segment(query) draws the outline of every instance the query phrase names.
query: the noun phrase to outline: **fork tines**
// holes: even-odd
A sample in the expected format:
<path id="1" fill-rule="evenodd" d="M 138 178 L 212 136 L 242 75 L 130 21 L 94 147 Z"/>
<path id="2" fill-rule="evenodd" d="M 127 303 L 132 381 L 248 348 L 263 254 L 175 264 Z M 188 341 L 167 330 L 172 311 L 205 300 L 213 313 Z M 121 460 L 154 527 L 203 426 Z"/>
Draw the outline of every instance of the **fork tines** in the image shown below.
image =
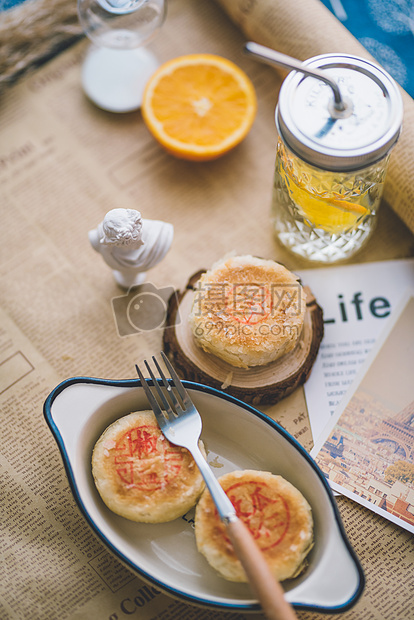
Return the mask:
<path id="1" fill-rule="evenodd" d="M 160 425 L 164 423 L 166 417 L 183 413 L 183 408 L 176 397 L 172 388 L 154 355 L 151 359 L 155 365 L 161 380 L 166 390 L 161 387 L 149 363 L 144 359 L 144 363 L 150 376 L 156 392 L 164 408 L 165 414 L 161 409 L 155 396 L 144 377 L 138 365 L 135 365 L 141 384 Z M 163 360 L 171 376 L 172 385 L 176 388 L 185 408 L 188 396 L 177 374 L 165 354 L 161 352 Z"/>

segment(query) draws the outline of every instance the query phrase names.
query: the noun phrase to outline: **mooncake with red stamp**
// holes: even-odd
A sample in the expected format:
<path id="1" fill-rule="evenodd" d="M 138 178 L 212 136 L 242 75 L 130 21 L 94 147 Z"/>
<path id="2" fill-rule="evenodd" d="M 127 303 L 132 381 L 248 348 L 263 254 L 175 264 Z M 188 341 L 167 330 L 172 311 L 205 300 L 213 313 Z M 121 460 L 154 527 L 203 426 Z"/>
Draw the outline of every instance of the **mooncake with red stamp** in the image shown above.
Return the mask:
<path id="1" fill-rule="evenodd" d="M 92 456 L 92 473 L 98 491 L 105 504 L 115 513 L 133 521 L 151 523 L 160 523 L 173 520 L 181 516 L 194 506 L 204 489 L 204 481 L 191 455 L 186 449 L 171 444 L 163 435 L 152 411 L 138 411 L 127 415 L 117 420 L 106 429 L 95 444 Z M 200 441 L 200 448 L 204 453 L 204 447 Z"/>
<path id="2" fill-rule="evenodd" d="M 306 295 L 297 276 L 275 261 L 262 259 L 249 255 L 226 257 L 214 264 L 210 270 L 202 274 L 196 285 L 191 310 L 188 319 L 195 343 L 207 353 L 211 354 L 238 368 L 248 368 L 266 365 L 277 360 L 294 349 L 299 341 L 303 330 L 306 307 Z"/>
<path id="3" fill-rule="evenodd" d="M 280 581 L 298 576 L 306 566 L 306 557 L 313 545 L 313 520 L 310 506 L 299 490 L 281 476 L 261 471 L 246 470 L 231 472 L 220 477 L 219 481 L 235 508 L 237 515 L 249 529 L 266 559 L 275 577 Z M 225 579 L 236 582 L 248 582 L 244 570 L 234 551 L 226 532 L 226 528 L 220 519 L 210 494 L 206 488 L 196 506 L 195 529 L 197 548 L 205 557 L 210 565 Z"/>

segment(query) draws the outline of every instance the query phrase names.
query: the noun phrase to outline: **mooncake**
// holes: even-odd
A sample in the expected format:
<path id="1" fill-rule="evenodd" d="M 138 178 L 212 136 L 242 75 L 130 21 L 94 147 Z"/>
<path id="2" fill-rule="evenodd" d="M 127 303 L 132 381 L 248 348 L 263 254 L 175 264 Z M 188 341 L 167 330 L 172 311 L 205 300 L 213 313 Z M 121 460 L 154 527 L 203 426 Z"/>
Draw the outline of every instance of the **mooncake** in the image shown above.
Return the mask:
<path id="1" fill-rule="evenodd" d="M 185 514 L 197 501 L 204 488 L 204 481 L 190 453 L 184 448 L 173 445 L 164 437 L 152 411 L 137 411 L 118 419 L 105 430 L 96 443 L 92 455 L 92 474 L 100 496 L 109 509 L 121 516 L 136 522 L 159 523 L 173 520 Z M 200 440 L 200 449 L 204 452 L 204 448 Z"/>
<path id="2" fill-rule="evenodd" d="M 235 508 L 238 516 L 249 529 L 266 559 L 274 576 L 280 581 L 298 576 L 306 567 L 306 557 L 313 545 L 313 520 L 310 506 L 299 490 L 281 476 L 261 471 L 246 470 L 230 472 L 220 477 L 219 481 Z M 203 555 L 211 566 L 226 580 L 237 582 L 248 582 L 244 570 L 234 551 L 226 532 L 226 526 L 221 522 L 209 491 L 205 489 L 196 507 L 195 524 L 195 532 L 198 551 Z"/>
<path id="3" fill-rule="evenodd" d="M 192 334 L 196 343 L 202 350 L 223 360 L 232 366 L 242 368 L 266 365 L 280 358 L 293 350 L 300 340 L 303 328 L 306 308 L 306 295 L 297 276 L 277 262 L 246 255 L 229 257 L 219 261 L 208 271 L 203 274 L 196 285 L 190 313 L 188 318 Z"/>

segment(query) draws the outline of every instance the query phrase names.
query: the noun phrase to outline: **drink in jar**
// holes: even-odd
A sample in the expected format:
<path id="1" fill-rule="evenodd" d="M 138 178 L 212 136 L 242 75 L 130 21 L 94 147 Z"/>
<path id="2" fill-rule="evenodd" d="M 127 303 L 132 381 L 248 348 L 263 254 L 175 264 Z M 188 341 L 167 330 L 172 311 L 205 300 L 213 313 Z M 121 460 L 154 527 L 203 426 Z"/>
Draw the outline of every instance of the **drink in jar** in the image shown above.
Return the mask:
<path id="1" fill-rule="evenodd" d="M 295 73 L 290 74 L 282 86 L 275 118 L 279 133 L 276 159 L 272 203 L 272 217 L 275 233 L 280 242 L 292 252 L 311 261 L 328 263 L 349 258 L 364 245 L 374 229 L 377 211 L 380 204 L 391 148 L 398 139 L 402 118 L 402 101 L 396 84 L 388 74 L 365 60 L 343 55 L 324 55 L 306 62 L 328 71 L 336 80 L 344 97 L 345 109 L 339 112 L 334 109 L 331 88 L 315 79 Z"/>

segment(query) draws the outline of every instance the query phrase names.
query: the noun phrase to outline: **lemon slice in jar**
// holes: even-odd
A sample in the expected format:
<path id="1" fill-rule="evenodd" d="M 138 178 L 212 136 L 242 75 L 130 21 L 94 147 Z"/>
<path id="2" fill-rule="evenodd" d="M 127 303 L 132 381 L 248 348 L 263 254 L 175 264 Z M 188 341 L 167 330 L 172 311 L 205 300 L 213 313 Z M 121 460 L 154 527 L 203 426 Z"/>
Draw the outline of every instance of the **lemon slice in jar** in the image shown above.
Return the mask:
<path id="1" fill-rule="evenodd" d="M 369 213 L 369 209 L 359 204 L 350 202 L 332 194 L 325 196 L 316 195 L 301 185 L 295 183 L 286 174 L 285 179 L 286 184 L 291 200 L 295 203 L 299 210 L 309 223 L 315 227 L 320 228 L 332 234 L 340 234 L 357 226 Z"/>

